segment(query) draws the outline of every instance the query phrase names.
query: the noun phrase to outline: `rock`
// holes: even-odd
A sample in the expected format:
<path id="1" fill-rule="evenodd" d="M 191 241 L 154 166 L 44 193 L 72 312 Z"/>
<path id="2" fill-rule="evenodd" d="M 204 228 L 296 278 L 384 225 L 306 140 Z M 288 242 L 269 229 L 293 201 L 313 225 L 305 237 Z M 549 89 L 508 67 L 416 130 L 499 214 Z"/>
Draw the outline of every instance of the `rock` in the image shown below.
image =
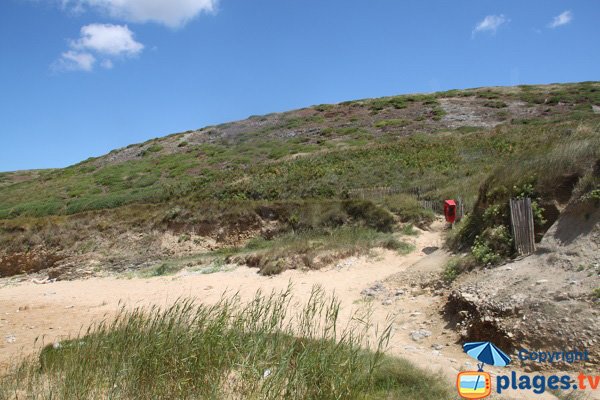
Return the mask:
<path id="1" fill-rule="evenodd" d="M 439 344 L 433 344 L 431 347 L 435 350 L 437 350 L 438 351 L 443 349 L 444 347 L 443 345 Z"/>
<path id="2" fill-rule="evenodd" d="M 563 292 L 564 293 L 556 293 L 553 297 L 554 300 L 557 301 L 564 301 L 569 300 L 569 296 L 568 294 Z"/>
<path id="3" fill-rule="evenodd" d="M 382 303 L 382 305 L 388 306 L 393 304 L 393 301 L 390 299 L 385 299 Z"/>
<path id="4" fill-rule="evenodd" d="M 394 294 L 396 296 L 400 296 L 404 294 L 405 292 L 405 291 L 401 289 L 397 289 Z"/>
<path id="5" fill-rule="evenodd" d="M 546 283 L 549 281 L 546 279 L 543 279 L 536 281 L 535 285 L 536 283 L 536 285 L 540 285 L 544 283 Z"/>
<path id="6" fill-rule="evenodd" d="M 53 349 L 57 350 L 61 348 L 62 346 L 60 342 L 56 342 L 54 343 L 53 344 Z"/>
<path id="7" fill-rule="evenodd" d="M 361 291 L 361 295 L 368 297 L 375 297 L 377 293 L 371 289 L 369 288 Z"/>
<path id="8" fill-rule="evenodd" d="M 372 286 L 361 291 L 361 294 L 364 296 L 371 297 L 375 297 L 377 294 L 382 292 L 386 290 L 384 286 L 381 282 L 377 282 Z"/>
<path id="9" fill-rule="evenodd" d="M 423 340 L 423 339 L 431 336 L 432 335 L 431 331 L 430 331 L 423 329 L 418 329 L 420 330 L 413 331 L 409 334 L 412 340 L 417 342 Z"/>
<path id="10" fill-rule="evenodd" d="M 4 336 L 7 343 L 11 344 L 16 342 L 16 336 L 11 334 L 11 335 Z"/>

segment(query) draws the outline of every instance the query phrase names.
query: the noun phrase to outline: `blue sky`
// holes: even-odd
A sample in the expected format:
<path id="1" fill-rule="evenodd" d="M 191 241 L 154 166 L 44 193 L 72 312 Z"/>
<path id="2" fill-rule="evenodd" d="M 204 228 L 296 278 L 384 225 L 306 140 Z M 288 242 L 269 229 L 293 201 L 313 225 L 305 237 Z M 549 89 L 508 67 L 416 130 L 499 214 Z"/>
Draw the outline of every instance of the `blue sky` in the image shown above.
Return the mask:
<path id="1" fill-rule="evenodd" d="M 369 97 L 483 86 L 599 80 L 600 2 L 587 0 L 499 1 L 292 0 L 0 0 L 0 171 L 66 166 L 113 149 L 155 137 L 255 115 L 313 105 Z"/>

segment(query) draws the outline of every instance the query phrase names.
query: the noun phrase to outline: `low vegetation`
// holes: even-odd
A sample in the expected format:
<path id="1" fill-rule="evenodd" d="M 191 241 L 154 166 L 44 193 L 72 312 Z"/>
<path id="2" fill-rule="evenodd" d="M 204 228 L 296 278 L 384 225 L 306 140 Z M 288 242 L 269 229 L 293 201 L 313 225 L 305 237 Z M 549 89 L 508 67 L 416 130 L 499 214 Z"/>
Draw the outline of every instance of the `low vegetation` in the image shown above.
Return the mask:
<path id="1" fill-rule="evenodd" d="M 494 264 L 513 256 L 507 209 L 508 197 L 528 196 L 535 198 L 536 228 L 539 237 L 552 222 L 556 212 L 554 201 L 563 195 L 550 189 L 564 186 L 582 201 L 599 202 L 598 178 L 593 165 L 598 160 L 600 116 L 592 107 L 600 104 L 600 83 L 584 82 L 575 84 L 474 89 L 360 100 L 256 117 L 241 121 L 176 134 L 132 145 L 63 169 L 0 173 L 0 244 L 3 254 L 26 253 L 34 250 L 64 256 L 95 254 L 96 258 L 111 264 L 125 263 L 116 248 L 160 259 L 155 251 L 163 233 L 214 238 L 219 248 L 244 248 L 251 237 L 267 242 L 288 241 L 291 233 L 299 235 L 294 247 L 310 238 L 337 240 L 335 232 L 375 231 L 381 238 L 365 242 L 378 245 L 388 240 L 388 248 L 403 247 L 383 237 L 407 222 L 424 229 L 433 221 L 434 213 L 421 207 L 420 199 L 439 201 L 460 196 L 468 207 L 475 204 L 472 214 L 456 228 L 450 243 L 455 250 L 470 251 L 479 264 Z M 360 190 L 376 187 L 391 188 L 385 195 L 371 196 Z M 480 119 L 468 120 L 473 112 Z"/>
<path id="2" fill-rule="evenodd" d="M 514 255 L 514 249 L 510 221 L 509 198 L 531 198 L 536 239 L 540 240 L 544 233 L 556 220 L 559 214 L 557 206 L 564 206 L 570 202 L 589 202 L 597 205 L 594 194 L 600 186 L 600 125 L 595 125 L 589 130 L 580 125 L 577 129 L 567 130 L 568 140 L 551 148 L 547 153 L 520 159 L 509 165 L 498 167 L 482 185 L 473 212 L 458 226 L 456 231 L 449 238 L 450 245 L 456 250 L 470 249 L 472 257 L 481 265 L 493 265 Z"/>
<path id="3" fill-rule="evenodd" d="M 182 300 L 163 310 L 157 308 L 124 310 L 113 320 L 100 323 L 88 329 L 84 336 L 45 346 L 38 356 L 26 360 L 0 381 L 0 399 L 33 398 L 87 399 L 104 398 L 137 399 L 175 398 L 314 399 L 445 399 L 452 398 L 451 391 L 439 376 L 419 370 L 404 360 L 383 355 L 391 333 L 391 326 L 381 327 L 377 336 L 371 335 L 375 329 L 368 322 L 368 314 L 357 314 L 349 325 L 341 324 L 339 301 L 315 287 L 308 303 L 292 314 L 290 307 L 294 301 L 290 290 L 269 295 L 258 294 L 247 304 L 241 303 L 238 297 L 225 298 L 213 306 L 196 305 L 192 301 Z"/>
<path id="4" fill-rule="evenodd" d="M 544 154 L 559 143 L 572 141 L 576 135 L 566 134 L 585 122 L 585 129 L 597 129 L 598 116 L 592 112 L 591 106 L 600 102 L 599 85 L 594 82 L 546 87 L 525 86 L 517 90 L 488 89 L 456 91 L 350 102 L 284 114 L 262 117 L 169 136 L 115 151 L 104 157 L 88 160 L 64 169 L 38 171 L 30 176 L 3 174 L 0 195 L 0 218 L 53 215 L 119 207 L 127 204 L 159 203 L 188 196 L 198 201 L 247 199 L 260 200 L 340 197 L 349 189 L 385 185 L 408 188 L 423 186 L 435 188 L 432 196 L 462 194 L 465 198 L 477 196 L 476 189 L 493 170 L 520 157 Z M 441 120 L 445 112 L 438 99 L 462 97 L 495 104 L 510 101 L 523 101 L 532 108 L 543 104 L 546 108 L 528 119 L 536 124 L 509 123 L 490 130 L 481 128 L 474 131 L 456 128 L 450 141 L 447 136 L 427 133 L 448 133 L 448 128 Z M 266 126 L 257 130 L 250 122 L 263 118 Z M 237 135 L 221 136 L 235 125 Z M 188 136 L 198 134 L 201 142 L 193 142 Z M 369 110 L 378 112 L 376 118 L 369 114 Z M 427 115 L 426 121 L 420 121 L 419 115 Z M 298 153 L 306 156 L 289 159 Z M 355 115 L 342 119 L 343 114 Z"/>

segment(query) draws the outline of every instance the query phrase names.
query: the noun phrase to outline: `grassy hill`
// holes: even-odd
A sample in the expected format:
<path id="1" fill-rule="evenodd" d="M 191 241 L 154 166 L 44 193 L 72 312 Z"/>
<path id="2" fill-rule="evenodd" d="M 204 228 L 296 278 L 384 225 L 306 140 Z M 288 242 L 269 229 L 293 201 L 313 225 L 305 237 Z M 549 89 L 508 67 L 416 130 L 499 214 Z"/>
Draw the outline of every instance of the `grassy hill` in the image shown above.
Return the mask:
<path id="1" fill-rule="evenodd" d="M 409 189 L 419 185 L 431 190 L 432 197 L 459 194 L 474 197 L 478 186 L 496 166 L 524 155 L 543 154 L 565 138 L 566 132 L 576 130 L 582 122 L 595 128 L 600 118 L 591 107 L 600 104 L 600 83 L 588 82 L 575 84 L 478 89 L 355 101 L 332 105 L 322 105 L 280 114 L 273 114 L 177 134 L 116 150 L 102 157 L 89 159 L 69 168 L 0 174 L 0 218 L 69 214 L 136 203 L 155 203 L 185 197 L 201 200 L 262 200 L 339 197 L 350 189 L 386 185 Z"/>
<path id="2" fill-rule="evenodd" d="M 533 184 L 543 176 L 549 186 L 566 169 L 586 168 L 598 158 L 600 123 L 600 82 L 585 82 L 572 84 L 484 88 L 351 101 L 333 105 L 320 105 L 284 113 L 250 117 L 246 120 L 179 133 L 122 148 L 63 169 L 0 173 L 0 242 L 6 254 L 27 252 L 33 249 L 72 254 L 102 253 L 104 259 L 116 257 L 116 238 L 141 235 L 150 242 L 135 239 L 141 249 L 157 241 L 147 236 L 156 230 L 182 236 L 184 242 L 211 235 L 219 243 L 234 244 L 258 236 L 269 241 L 292 231 L 320 231 L 355 225 L 389 233 L 390 218 L 418 222 L 427 216 L 410 195 L 418 189 L 422 197 L 434 200 L 460 196 L 469 204 L 475 204 L 482 185 L 495 175 L 516 165 L 505 186 Z M 356 188 L 393 187 L 395 196 L 376 199 L 374 206 L 347 203 L 356 195 Z M 550 166 L 552 155 L 560 154 L 561 169 Z M 281 223 L 276 229 L 264 230 L 268 220 Z M 378 238 L 375 243 L 388 242 L 390 238 Z M 355 237 L 345 233 L 336 237 Z M 131 247 L 131 237 L 124 241 Z"/>

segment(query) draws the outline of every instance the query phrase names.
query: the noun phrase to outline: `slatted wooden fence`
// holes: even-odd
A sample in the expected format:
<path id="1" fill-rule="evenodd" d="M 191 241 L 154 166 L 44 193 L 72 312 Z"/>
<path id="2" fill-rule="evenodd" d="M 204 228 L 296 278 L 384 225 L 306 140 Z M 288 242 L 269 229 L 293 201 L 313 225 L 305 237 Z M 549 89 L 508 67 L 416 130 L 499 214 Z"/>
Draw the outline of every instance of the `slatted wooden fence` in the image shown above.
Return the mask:
<path id="1" fill-rule="evenodd" d="M 527 255 L 533 253 L 535 250 L 535 237 L 532 206 L 530 198 L 525 198 L 521 199 L 510 199 L 511 223 L 515 247 L 518 253 L 522 255 Z"/>
<path id="2" fill-rule="evenodd" d="M 348 194 L 351 198 L 370 199 L 377 200 L 395 194 L 404 194 L 415 198 L 423 208 L 429 209 L 438 214 L 443 214 L 444 209 L 443 202 L 444 199 L 433 199 L 429 197 L 431 193 L 436 191 L 436 187 L 413 187 L 409 188 L 403 187 L 397 187 L 384 186 L 380 187 L 360 188 L 348 190 Z M 457 220 L 462 219 L 465 215 L 465 210 L 470 210 L 472 204 L 466 204 L 460 195 L 457 199 Z M 423 194 L 428 193 L 427 196 Z"/>

